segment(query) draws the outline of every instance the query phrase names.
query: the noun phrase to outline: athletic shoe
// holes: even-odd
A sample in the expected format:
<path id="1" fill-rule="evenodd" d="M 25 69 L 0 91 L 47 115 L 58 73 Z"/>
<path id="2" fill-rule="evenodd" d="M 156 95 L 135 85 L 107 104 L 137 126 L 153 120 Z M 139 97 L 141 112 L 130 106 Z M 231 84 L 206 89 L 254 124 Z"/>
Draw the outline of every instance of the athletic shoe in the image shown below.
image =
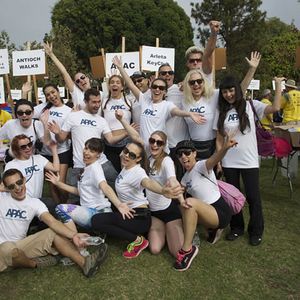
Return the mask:
<path id="1" fill-rule="evenodd" d="M 235 240 L 242 235 L 244 234 L 242 233 L 237 233 L 231 232 L 226 235 L 226 240 L 230 241 L 234 241 Z"/>
<path id="2" fill-rule="evenodd" d="M 217 242 L 221 237 L 223 230 L 224 229 L 212 229 L 208 231 L 208 236 L 207 241 L 212 244 L 218 243 Z"/>
<path id="3" fill-rule="evenodd" d="M 99 245 L 99 246 L 95 252 L 85 258 L 85 262 L 83 268 L 83 272 L 85 276 L 90 277 L 94 276 L 96 273 L 99 267 L 105 260 L 107 256 L 107 250 L 108 248 L 107 244 L 103 243 Z"/>
<path id="4" fill-rule="evenodd" d="M 262 241 L 262 240 L 261 236 L 259 236 L 253 235 L 255 236 L 251 236 L 250 235 L 249 240 L 250 245 L 254 246 L 258 246 Z"/>
<path id="5" fill-rule="evenodd" d="M 144 236 L 139 236 L 134 242 L 130 243 L 127 247 L 127 249 L 123 254 L 124 257 L 129 259 L 137 257 L 141 252 L 143 250 L 147 248 L 149 244 L 148 240 L 143 237 Z"/>
<path id="6" fill-rule="evenodd" d="M 183 271 L 187 270 L 190 266 L 193 260 L 196 256 L 198 253 L 198 247 L 193 245 L 190 251 L 186 252 L 182 250 L 182 249 L 178 251 L 175 264 L 174 265 L 175 270 L 179 271 Z"/>
<path id="7" fill-rule="evenodd" d="M 49 255 L 45 255 L 47 256 L 37 257 L 32 259 L 36 262 L 37 269 L 38 268 L 52 266 L 56 265 L 58 262 L 57 258 L 55 256 Z"/>

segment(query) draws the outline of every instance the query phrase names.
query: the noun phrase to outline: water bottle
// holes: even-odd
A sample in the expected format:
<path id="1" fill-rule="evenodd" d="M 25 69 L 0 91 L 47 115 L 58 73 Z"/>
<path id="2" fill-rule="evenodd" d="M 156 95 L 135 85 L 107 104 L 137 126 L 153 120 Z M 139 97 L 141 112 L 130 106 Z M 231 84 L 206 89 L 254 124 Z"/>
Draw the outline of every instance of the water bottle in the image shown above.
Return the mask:
<path id="1" fill-rule="evenodd" d="M 100 238 L 102 237 L 94 236 L 89 236 L 87 237 L 81 237 L 81 240 L 85 242 L 88 245 L 98 246 L 99 245 L 102 243 L 104 243 L 104 239 Z"/>

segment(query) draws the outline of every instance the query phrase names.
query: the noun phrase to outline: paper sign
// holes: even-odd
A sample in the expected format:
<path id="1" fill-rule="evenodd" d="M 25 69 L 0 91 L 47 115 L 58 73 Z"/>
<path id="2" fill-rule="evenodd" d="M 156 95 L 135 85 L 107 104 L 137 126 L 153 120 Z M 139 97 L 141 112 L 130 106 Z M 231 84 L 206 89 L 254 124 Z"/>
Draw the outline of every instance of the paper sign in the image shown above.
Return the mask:
<path id="1" fill-rule="evenodd" d="M 248 87 L 249 90 L 259 90 L 260 88 L 260 80 L 253 80 L 255 79 L 251 80 L 251 81 Z"/>
<path id="2" fill-rule="evenodd" d="M 175 54 L 175 49 L 173 48 L 149 47 L 151 46 L 142 46 L 142 70 L 145 71 L 157 71 L 160 65 L 164 64 L 165 63 L 169 63 L 173 71 L 174 70 Z"/>
<path id="3" fill-rule="evenodd" d="M 1 76 L 3 74 L 8 74 L 9 72 L 9 68 L 8 53 L 8 49 L 4 48 L 6 49 L 0 49 L 0 72 Z"/>
<path id="4" fill-rule="evenodd" d="M 0 77 L 0 101 L 1 105 L 3 103 L 5 103 L 5 99 L 4 84 L 3 77 Z"/>
<path id="5" fill-rule="evenodd" d="M 226 69 L 226 48 L 216 48 L 215 51 L 215 70 L 219 70 Z"/>
<path id="6" fill-rule="evenodd" d="M 22 98 L 22 91 L 18 89 L 15 89 L 11 90 L 11 96 L 13 100 L 18 100 Z"/>
<path id="7" fill-rule="evenodd" d="M 130 76 L 135 72 L 140 70 L 139 57 L 139 52 L 126 52 L 124 53 L 106 53 L 106 69 L 105 67 L 106 73 L 106 77 L 110 77 L 110 76 L 115 74 L 119 74 L 117 67 L 113 64 L 112 60 L 114 56 L 122 57 L 121 58 L 123 65 L 123 67 L 129 76 Z"/>
<path id="8" fill-rule="evenodd" d="M 104 66 L 103 58 L 104 57 L 100 56 L 89 57 L 92 72 L 93 78 L 97 79 L 101 79 L 105 77 L 105 73 Z"/>
<path id="9" fill-rule="evenodd" d="M 285 90 L 285 81 L 282 81 L 281 84 L 281 91 Z M 275 82 L 276 81 L 272 80 L 272 87 L 275 92 Z"/>
<path id="10" fill-rule="evenodd" d="M 31 50 L 27 51 L 13 51 L 12 53 L 13 67 L 13 76 L 31 75 L 44 74 L 45 72 L 45 52 L 42 50 Z"/>
<path id="11" fill-rule="evenodd" d="M 46 100 L 45 96 L 43 92 L 43 88 L 42 87 L 38 87 L 38 100 L 44 103 Z M 63 99 L 65 96 L 65 87 L 58 87 L 60 96 Z"/>

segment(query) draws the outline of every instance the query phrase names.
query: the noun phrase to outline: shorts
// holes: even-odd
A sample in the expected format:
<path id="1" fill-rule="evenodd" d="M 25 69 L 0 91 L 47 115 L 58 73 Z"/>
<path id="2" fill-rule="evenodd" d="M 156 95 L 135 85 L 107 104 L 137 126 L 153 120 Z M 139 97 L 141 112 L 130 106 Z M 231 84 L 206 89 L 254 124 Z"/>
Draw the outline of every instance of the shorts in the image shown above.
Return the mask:
<path id="1" fill-rule="evenodd" d="M 53 249 L 53 243 L 56 233 L 50 229 L 46 229 L 31 235 L 30 235 L 23 239 L 18 241 L 12 241 L 5 242 L 0 244 L 0 272 L 4 271 L 8 267 L 12 266 L 12 257 L 11 253 L 13 249 L 17 248 L 23 251 L 28 258 L 34 258 L 44 256 L 50 254 L 55 255 L 59 254 L 54 247 Z"/>
<path id="2" fill-rule="evenodd" d="M 157 218 L 163 222 L 166 223 L 182 218 L 178 203 L 173 200 L 172 200 L 170 204 L 166 209 L 157 211 L 151 211 L 151 215 Z"/>
<path id="3" fill-rule="evenodd" d="M 211 204 L 215 209 L 217 213 L 219 221 L 219 225 L 218 228 L 222 229 L 226 227 L 227 227 L 230 222 L 232 216 L 232 212 L 230 208 L 223 198 L 221 196 L 217 201 Z"/>
<path id="4" fill-rule="evenodd" d="M 73 151 L 69 150 L 68 151 L 58 154 L 60 162 L 60 164 L 68 164 L 66 165 L 71 166 L 72 160 L 72 152 Z M 51 162 L 53 162 L 53 156 L 46 155 L 42 155 L 46 158 Z"/>

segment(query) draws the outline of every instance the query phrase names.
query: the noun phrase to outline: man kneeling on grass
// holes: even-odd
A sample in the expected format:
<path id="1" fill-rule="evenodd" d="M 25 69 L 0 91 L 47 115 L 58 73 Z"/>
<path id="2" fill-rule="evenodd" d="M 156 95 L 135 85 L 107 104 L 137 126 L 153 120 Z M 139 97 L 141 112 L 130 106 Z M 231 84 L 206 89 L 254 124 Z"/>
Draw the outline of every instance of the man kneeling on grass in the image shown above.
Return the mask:
<path id="1" fill-rule="evenodd" d="M 21 172 L 16 169 L 10 169 L 5 172 L 2 179 L 4 186 L 4 192 L 0 192 L 0 273 L 9 267 L 22 267 L 33 268 L 56 264 L 57 260 L 53 255 L 60 254 L 69 258 L 81 267 L 85 276 L 90 277 L 94 275 L 100 265 L 106 259 L 107 248 L 107 244 L 101 244 L 95 252 L 87 257 L 83 257 L 79 252 L 79 248 L 87 245 L 80 239 L 89 235 L 82 233 L 75 233 L 57 220 L 49 213 L 47 207 L 38 199 L 32 198 L 26 195 L 26 181 Z M 49 228 L 32 235 L 25 237 L 30 223 L 35 216 L 38 216 L 40 220 L 47 224 Z"/>

